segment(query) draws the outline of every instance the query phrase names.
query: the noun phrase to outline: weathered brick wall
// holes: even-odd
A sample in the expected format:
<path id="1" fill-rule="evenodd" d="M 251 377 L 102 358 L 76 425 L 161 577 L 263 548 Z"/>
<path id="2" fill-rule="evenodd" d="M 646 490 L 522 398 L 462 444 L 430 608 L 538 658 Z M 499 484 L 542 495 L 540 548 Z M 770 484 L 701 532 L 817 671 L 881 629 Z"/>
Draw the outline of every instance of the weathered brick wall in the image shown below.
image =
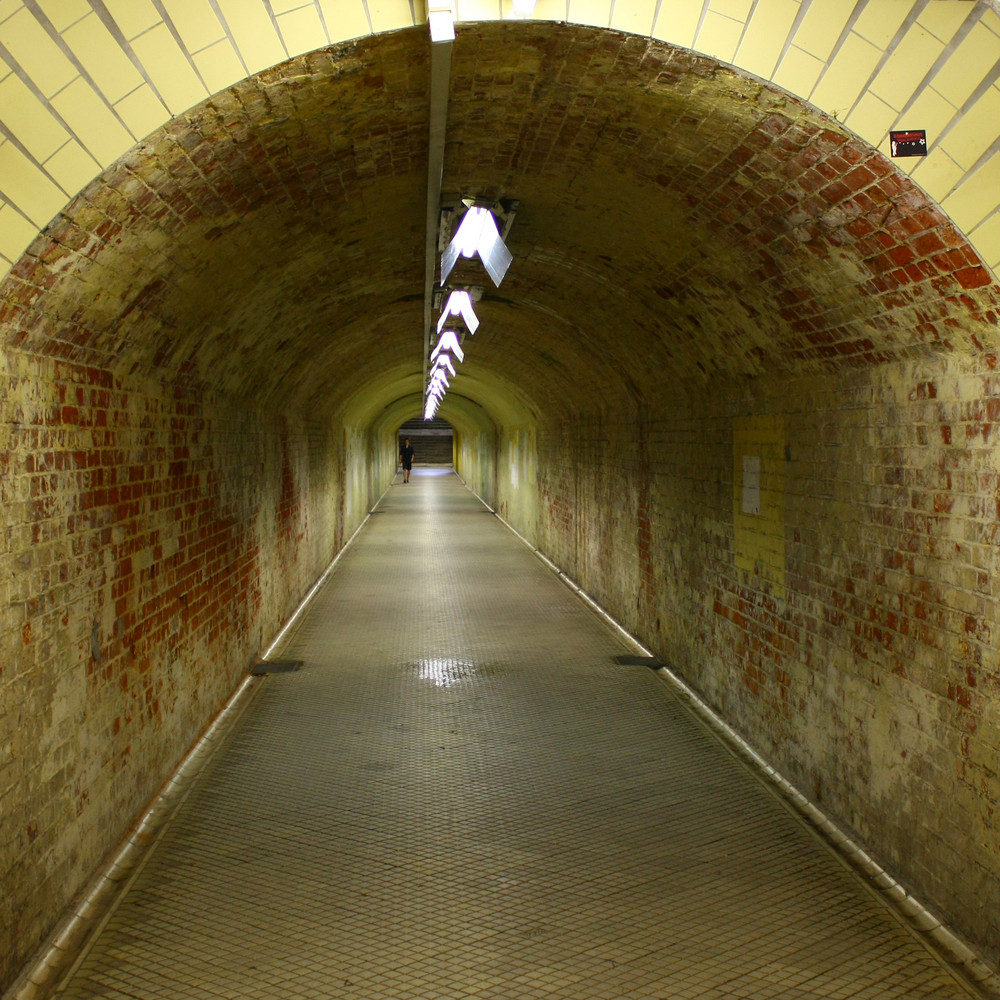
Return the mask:
<path id="1" fill-rule="evenodd" d="M 495 435 L 485 431 L 455 430 L 455 469 L 471 490 L 492 506 L 496 503 Z"/>
<path id="2" fill-rule="evenodd" d="M 1000 429 L 1000 381 L 991 369 L 942 360 L 890 366 L 823 379 L 711 386 L 684 399 L 671 390 L 646 409 L 626 404 L 616 411 L 543 427 L 539 433 L 539 546 L 692 684 L 807 794 L 855 833 L 914 891 L 995 960 L 1000 959 L 1000 775 L 1000 659 L 996 579 L 1000 577 L 1000 465 L 995 438 Z M 760 512 L 743 513 L 741 456 L 762 455 Z"/>
<path id="3" fill-rule="evenodd" d="M 386 462 L 377 459 L 358 432 L 330 433 L 290 414 L 272 418 L 200 392 L 191 394 L 151 381 L 126 381 L 103 370 L 11 351 L 5 354 L 0 393 L 0 492 L 6 520 L 0 543 L 0 877 L 0 989 L 10 981 L 105 855 L 114 847 L 365 512 L 375 477 Z"/>

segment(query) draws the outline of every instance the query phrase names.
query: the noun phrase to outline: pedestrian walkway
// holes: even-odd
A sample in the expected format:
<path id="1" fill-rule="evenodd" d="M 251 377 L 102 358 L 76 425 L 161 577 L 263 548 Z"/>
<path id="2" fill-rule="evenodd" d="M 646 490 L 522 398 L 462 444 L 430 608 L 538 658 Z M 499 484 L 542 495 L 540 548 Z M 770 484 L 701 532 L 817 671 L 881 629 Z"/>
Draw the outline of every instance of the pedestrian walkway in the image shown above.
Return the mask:
<path id="1" fill-rule="evenodd" d="M 620 998 L 965 998 L 974 995 L 766 783 L 705 727 L 654 671 L 625 661 L 634 650 L 473 497 L 453 474 L 418 467 L 407 485 L 398 480 L 271 659 L 302 661 L 300 669 L 259 678 L 238 721 L 198 776 L 93 944 L 58 989 L 63 998 L 356 998 L 360 1000 L 504 1000 Z"/>

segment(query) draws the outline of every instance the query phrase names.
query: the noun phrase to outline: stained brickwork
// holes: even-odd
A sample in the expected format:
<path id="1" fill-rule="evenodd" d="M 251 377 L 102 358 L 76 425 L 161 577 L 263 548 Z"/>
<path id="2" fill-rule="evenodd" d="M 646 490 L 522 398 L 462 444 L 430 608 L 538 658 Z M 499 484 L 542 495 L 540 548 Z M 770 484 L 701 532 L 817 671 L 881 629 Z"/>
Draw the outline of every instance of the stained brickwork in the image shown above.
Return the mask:
<path id="1" fill-rule="evenodd" d="M 293 419 L 269 426 L 260 414 L 205 397 L 165 391 L 155 384 L 125 381 L 102 369 L 11 353 L 4 382 L 2 497 L 6 524 L 0 556 L 4 596 L 4 624 L 0 636 L 0 736 L 4 807 L 0 816 L 3 899 L 0 911 L 5 947 L 0 974 L 8 979 L 60 910 L 129 825 L 277 629 L 351 526 L 333 517 L 345 489 L 330 442 L 316 443 L 316 429 Z"/>
<path id="2" fill-rule="evenodd" d="M 859 835 L 907 885 L 996 959 L 1000 930 L 1000 787 L 996 764 L 1000 756 L 1000 663 L 995 624 L 1000 614 L 994 582 L 1000 575 L 996 500 L 999 466 L 992 440 L 998 408 L 995 375 L 944 359 L 937 366 L 887 365 L 877 371 L 816 380 L 719 387 L 679 404 L 666 396 L 611 423 L 577 419 L 540 433 L 541 546 L 690 681 L 808 794 Z M 764 414 L 785 428 L 785 586 L 778 592 L 766 569 L 738 569 L 733 515 L 734 434 L 748 412 Z M 651 557 L 659 590 L 653 610 L 645 611 L 644 564 Z M 644 512 L 649 512 L 650 546 L 642 529 Z M 772 527 L 762 520 L 759 532 L 766 543 Z"/>
<path id="3" fill-rule="evenodd" d="M 454 49 L 444 191 L 519 200 L 508 242 L 516 258 L 501 290 L 488 288 L 476 308 L 483 322 L 441 415 L 456 426 L 458 467 L 502 514 L 691 679 L 753 739 L 981 945 L 996 951 L 998 899 L 996 606 L 996 369 L 1000 290 L 963 236 L 920 190 L 844 128 L 783 93 L 692 53 L 632 36 L 555 24 L 491 24 L 465 29 Z M 429 42 L 417 29 L 305 55 L 220 93 L 132 149 L 60 213 L 0 285 L 5 390 L 0 409 L 5 526 L 0 553 L 1 824 L 0 984 L 11 976 L 350 532 L 392 476 L 397 426 L 420 411 Z M 767 523 L 771 570 L 783 519 L 784 594 L 754 570 L 753 520 L 742 522 L 737 560 L 734 422 L 760 417 L 786 428 L 784 509 Z"/>

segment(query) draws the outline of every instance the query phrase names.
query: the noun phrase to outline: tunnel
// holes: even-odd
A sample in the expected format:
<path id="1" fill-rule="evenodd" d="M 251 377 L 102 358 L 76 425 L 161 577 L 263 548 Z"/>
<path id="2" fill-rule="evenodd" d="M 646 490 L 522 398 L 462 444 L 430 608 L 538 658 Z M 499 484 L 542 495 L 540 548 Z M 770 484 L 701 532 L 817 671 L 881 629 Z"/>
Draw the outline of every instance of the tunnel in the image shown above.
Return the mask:
<path id="1" fill-rule="evenodd" d="M 472 261 L 459 265 L 481 320 L 437 414 L 451 432 L 454 470 L 474 493 L 688 683 L 780 773 L 849 831 L 993 965 L 1000 961 L 1000 666 L 998 660 L 1000 341 L 1000 17 L 992 0 L 833 3 L 542 3 L 525 19 L 502 17 L 508 4 L 461 3 L 449 54 L 438 208 L 472 198 L 508 207 L 511 266 L 498 287 Z M 427 369 L 428 156 L 434 52 L 423 9 L 408 3 L 41 3 L 0 3 L 2 249 L 8 270 L 0 285 L 3 643 L 0 658 L 0 990 L 11 984 L 391 484 L 403 425 L 423 418 Z M 892 158 L 888 131 L 928 125 L 927 157 Z"/>

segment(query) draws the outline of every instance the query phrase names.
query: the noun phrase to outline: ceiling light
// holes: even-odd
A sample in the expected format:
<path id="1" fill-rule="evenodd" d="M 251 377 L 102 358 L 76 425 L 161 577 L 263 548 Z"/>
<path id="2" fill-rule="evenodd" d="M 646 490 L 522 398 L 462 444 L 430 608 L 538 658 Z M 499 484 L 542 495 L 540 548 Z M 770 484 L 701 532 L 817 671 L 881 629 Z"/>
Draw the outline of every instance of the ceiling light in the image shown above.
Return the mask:
<path id="1" fill-rule="evenodd" d="M 454 290 L 450 294 L 438 323 L 438 332 L 440 333 L 449 315 L 460 315 L 470 333 L 474 334 L 479 325 L 479 320 L 474 311 L 470 294 L 465 290 Z"/>
<path id="2" fill-rule="evenodd" d="M 430 372 L 431 378 L 435 375 L 437 371 L 444 369 L 448 370 L 453 378 L 457 375 L 450 357 L 447 353 L 442 353 L 437 358 Z"/>
<path id="3" fill-rule="evenodd" d="M 459 362 L 464 361 L 464 353 L 460 345 L 455 332 L 451 330 L 446 330 L 441 335 L 435 348 L 430 357 L 432 361 L 443 351 L 451 351 L 457 358 Z"/>
<path id="4" fill-rule="evenodd" d="M 439 385 L 445 388 L 450 387 L 450 383 L 446 374 L 442 369 L 437 369 L 432 375 L 430 381 L 430 385 Z"/>
<path id="5" fill-rule="evenodd" d="M 478 254 L 495 285 L 499 286 L 512 260 L 512 256 L 504 244 L 491 211 L 483 207 L 474 205 L 466 211 L 452 240 L 442 255 L 442 268 L 441 283 L 444 283 L 457 261 L 459 254 L 467 258 Z"/>
<path id="6" fill-rule="evenodd" d="M 447 42 L 453 41 L 455 37 L 454 20 L 454 13 L 451 3 L 433 2 L 429 3 L 428 22 L 432 43 Z"/>

